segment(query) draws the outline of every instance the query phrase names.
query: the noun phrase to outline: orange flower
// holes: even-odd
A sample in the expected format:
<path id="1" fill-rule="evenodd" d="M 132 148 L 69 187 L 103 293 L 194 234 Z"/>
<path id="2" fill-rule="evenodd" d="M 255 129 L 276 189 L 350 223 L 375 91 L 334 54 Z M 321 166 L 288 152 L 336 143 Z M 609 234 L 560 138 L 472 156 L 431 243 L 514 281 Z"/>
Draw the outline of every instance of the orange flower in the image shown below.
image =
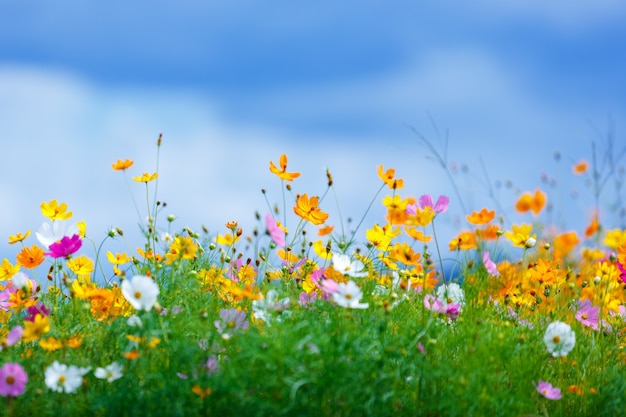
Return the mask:
<path id="1" fill-rule="evenodd" d="M 287 167 L 288 159 L 285 153 L 280 156 L 279 162 L 281 169 L 277 168 L 273 161 L 270 161 L 270 171 L 279 177 L 280 179 L 288 181 L 292 181 L 296 178 L 300 176 L 300 172 L 286 172 Z"/>
<path id="2" fill-rule="evenodd" d="M 117 171 L 124 171 L 129 168 L 134 164 L 134 161 L 127 159 L 124 161 L 118 158 L 117 162 L 112 164 L 112 168 Z"/>
<path id="3" fill-rule="evenodd" d="M 29 237 L 30 233 L 31 233 L 30 230 L 27 230 L 26 234 L 18 233 L 15 235 L 11 235 L 10 234 L 8 243 L 10 244 L 14 244 L 22 241 Z"/>
<path id="4" fill-rule="evenodd" d="M 192 388 L 192 392 L 197 395 L 201 398 L 203 399 L 207 396 L 211 394 L 211 389 L 209 388 L 208 387 L 204 389 L 202 388 L 198 385 L 194 385 Z"/>
<path id="5" fill-rule="evenodd" d="M 409 227 L 405 226 L 404 229 L 405 233 L 409 236 L 416 240 L 423 242 L 427 242 L 431 241 L 432 237 L 433 236 L 425 235 L 421 230 L 417 230 L 417 228 L 413 227 Z"/>
<path id="6" fill-rule="evenodd" d="M 574 165 L 572 169 L 574 174 L 576 175 L 580 175 L 586 172 L 588 168 L 588 164 L 586 160 L 581 160 L 581 161 Z"/>
<path id="7" fill-rule="evenodd" d="M 466 216 L 467 221 L 472 224 L 479 225 L 486 224 L 492 221 L 495 217 L 495 210 L 490 211 L 483 207 L 480 212 L 473 211 L 471 215 Z"/>
<path id="8" fill-rule="evenodd" d="M 587 227 L 585 230 L 585 238 L 590 238 L 596 234 L 600 229 L 598 214 L 597 212 L 594 212 L 592 218 L 591 222 Z"/>
<path id="9" fill-rule="evenodd" d="M 319 202 L 319 197 L 311 197 L 310 200 L 306 193 L 297 198 L 296 205 L 294 209 L 295 214 L 315 225 L 320 225 L 324 223 L 328 218 L 328 214 L 321 211 L 318 206 Z"/>
<path id="10" fill-rule="evenodd" d="M 323 237 L 321 236 L 325 236 L 329 234 L 334 230 L 334 226 L 328 225 L 323 227 L 322 226 L 319 230 L 318 228 L 318 236 Z"/>
<path id="11" fill-rule="evenodd" d="M 564 233 L 558 236 L 554 240 L 554 249 L 553 256 L 557 259 L 561 259 L 568 255 L 574 247 L 580 243 L 580 242 L 575 231 Z"/>
<path id="12" fill-rule="evenodd" d="M 390 168 L 384 172 L 384 166 L 380 165 L 377 171 L 378 175 L 385 184 L 391 189 L 402 189 L 404 185 L 402 179 L 394 179 L 395 175 L 395 169 Z"/>
<path id="13" fill-rule="evenodd" d="M 499 225 L 491 224 L 481 229 L 478 229 L 475 231 L 476 237 L 484 241 L 487 240 L 495 240 L 502 232 Z"/>
<path id="14" fill-rule="evenodd" d="M 477 247 L 475 235 L 474 233 L 467 231 L 461 232 L 458 236 L 454 238 L 450 241 L 449 246 L 450 251 L 467 250 L 476 249 Z"/>
<path id="15" fill-rule="evenodd" d="M 18 254 L 16 258 L 18 264 L 27 269 L 33 269 L 41 265 L 45 259 L 44 250 L 35 244 L 30 247 L 24 247 Z"/>
<path id="16" fill-rule="evenodd" d="M 541 190 L 537 189 L 533 196 L 531 193 L 527 192 L 521 195 L 517 202 L 515 207 L 518 212 L 523 213 L 532 210 L 535 215 L 538 215 L 539 213 L 544 207 L 546 203 L 546 196 Z"/>

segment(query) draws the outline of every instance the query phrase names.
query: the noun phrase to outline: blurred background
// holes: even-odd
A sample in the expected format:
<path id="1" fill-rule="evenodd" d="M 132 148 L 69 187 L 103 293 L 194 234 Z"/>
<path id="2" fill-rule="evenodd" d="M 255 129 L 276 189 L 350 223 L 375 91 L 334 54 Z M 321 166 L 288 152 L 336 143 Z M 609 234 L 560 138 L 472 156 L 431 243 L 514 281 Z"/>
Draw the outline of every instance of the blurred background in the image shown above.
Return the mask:
<path id="1" fill-rule="evenodd" d="M 177 216 L 173 229 L 208 227 L 211 232 L 225 232 L 224 222 L 237 219 L 247 235 L 255 226 L 254 211 L 269 211 L 260 189 L 266 189 L 270 204 L 281 203 L 280 181 L 268 171 L 269 161 L 287 153 L 290 170 L 303 172 L 293 184 L 293 191 L 318 196 L 326 190 L 326 167 L 332 171 L 342 218 L 360 219 L 381 184 L 376 166 L 393 167 L 406 186 L 399 195 L 420 197 L 424 193 L 450 195 L 450 211 L 439 220 L 443 245 L 466 224 L 464 215 L 487 206 L 505 217 L 506 224 L 534 221 L 532 214 L 518 215 L 512 207 L 520 192 L 543 188 L 552 207 L 540 219 L 580 233 L 590 220 L 594 197 L 590 171 L 574 176 L 572 166 L 584 159 L 592 163 L 592 148 L 607 181 L 599 196 L 610 206 L 621 189 L 613 184 L 606 154 L 618 158 L 626 143 L 626 3 L 616 0 L 575 1 L 553 0 L 398 2 L 368 1 L 264 2 L 242 1 L 106 1 L 59 0 L 54 2 L 0 2 L 0 237 L 39 228 L 44 219 L 38 205 L 53 198 L 68 203 L 75 220 L 86 220 L 89 235 L 98 242 L 112 226 L 133 234 L 145 214 L 145 187 L 129 177 L 156 170 L 157 137 L 163 135 L 160 157 L 158 198 L 168 204 L 163 213 Z M 364 224 L 383 223 L 382 196 L 378 197 Z M 607 227 L 625 227 L 618 206 L 604 212 Z M 126 177 L 110 168 L 113 161 L 129 158 L 136 162 Z M 332 214 L 329 223 L 339 227 L 335 199 L 330 194 L 321 207 Z M 13 261 L 18 249 L 3 244 L 0 255 Z M 444 170 L 430 146 L 444 159 Z"/>

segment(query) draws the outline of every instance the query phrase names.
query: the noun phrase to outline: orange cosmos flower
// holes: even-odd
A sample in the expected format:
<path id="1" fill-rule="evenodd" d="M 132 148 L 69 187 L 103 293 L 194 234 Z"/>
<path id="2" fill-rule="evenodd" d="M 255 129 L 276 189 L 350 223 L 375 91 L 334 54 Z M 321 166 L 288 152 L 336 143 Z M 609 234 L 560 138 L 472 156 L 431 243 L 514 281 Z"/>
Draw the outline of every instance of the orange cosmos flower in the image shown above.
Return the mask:
<path id="1" fill-rule="evenodd" d="M 577 175 L 581 175 L 586 172 L 588 168 L 588 164 L 586 160 L 581 160 L 580 162 L 574 165 L 572 169 L 574 174 Z"/>
<path id="2" fill-rule="evenodd" d="M 328 218 L 328 214 L 321 211 L 318 206 L 319 202 L 319 197 L 311 197 L 310 199 L 306 193 L 297 198 L 296 205 L 294 208 L 294 213 L 302 218 L 307 221 L 315 225 L 320 225 L 324 223 Z"/>
<path id="3" fill-rule="evenodd" d="M 118 158 L 117 162 L 112 164 L 112 168 L 117 171 L 124 171 L 129 168 L 134 164 L 134 161 L 127 159 L 124 161 Z"/>
<path id="4" fill-rule="evenodd" d="M 478 238 L 482 240 L 495 240 L 502 232 L 499 225 L 492 224 L 480 229 L 475 229 L 475 233 Z"/>
<path id="5" fill-rule="evenodd" d="M 554 245 L 554 250 L 553 255 L 555 259 L 561 259 L 568 255 L 574 247 L 580 243 L 576 232 L 572 231 L 572 232 L 563 233 L 555 238 L 553 243 Z"/>
<path id="6" fill-rule="evenodd" d="M 15 235 L 11 235 L 10 234 L 8 243 L 10 244 L 14 244 L 20 242 L 21 242 L 30 236 L 30 230 L 27 230 L 26 234 L 18 233 Z"/>
<path id="7" fill-rule="evenodd" d="M 477 249 L 477 245 L 475 235 L 474 233 L 467 231 L 462 232 L 454 238 L 449 242 L 449 247 L 450 251 L 465 250 Z"/>
<path id="8" fill-rule="evenodd" d="M 480 212 L 473 211 L 471 215 L 467 215 L 466 218 L 469 223 L 477 225 L 481 225 L 486 224 L 492 221 L 495 217 L 495 210 L 490 211 L 483 207 Z"/>
<path id="9" fill-rule="evenodd" d="M 16 259 L 18 264 L 27 269 L 33 269 L 41 265 L 45 259 L 45 255 L 43 249 L 36 245 L 32 245 L 31 247 L 24 247 L 17 256 Z"/>
<path id="10" fill-rule="evenodd" d="M 385 184 L 391 189 L 402 189 L 404 185 L 403 183 L 403 179 L 394 179 L 395 175 L 395 169 L 391 168 L 384 171 L 384 166 L 380 165 L 377 171 L 378 175 Z"/>
<path id="11" fill-rule="evenodd" d="M 42 202 L 40 206 L 43 215 L 48 218 L 52 221 L 57 220 L 69 220 L 72 216 L 72 212 L 67 212 L 68 207 L 66 203 L 59 204 L 55 198 L 49 202 Z"/>
<path id="12" fill-rule="evenodd" d="M 586 227 L 585 232 L 585 238 L 590 238 L 596 234 L 600 229 L 600 225 L 599 221 L 598 214 L 597 212 L 594 212 L 590 224 Z"/>
<path id="13" fill-rule="evenodd" d="M 203 399 L 207 396 L 211 394 L 211 389 L 209 388 L 208 387 L 204 389 L 202 388 L 198 385 L 194 385 L 192 388 L 192 392 L 197 395 L 201 398 Z"/>
<path id="14" fill-rule="evenodd" d="M 532 210 L 535 215 L 538 215 L 539 213 L 544 207 L 546 203 L 546 195 L 541 190 L 537 189 L 533 195 L 529 192 L 522 194 L 518 200 L 515 207 L 518 212 L 523 213 Z"/>
<path id="15" fill-rule="evenodd" d="M 405 233 L 409 236 L 416 240 L 423 242 L 428 242 L 431 240 L 432 236 L 426 235 L 420 230 L 419 229 L 418 231 L 416 227 L 409 227 L 405 226 L 404 229 Z"/>
<path id="16" fill-rule="evenodd" d="M 286 172 L 288 160 L 286 154 L 281 154 L 279 161 L 280 169 L 270 160 L 270 171 L 279 177 L 280 179 L 288 181 L 292 181 L 296 178 L 300 176 L 300 172 Z"/>
<path id="17" fill-rule="evenodd" d="M 323 237 L 321 236 L 325 236 L 329 234 L 334 230 L 334 226 L 328 225 L 323 227 L 322 226 L 319 230 L 318 228 L 318 236 Z"/>

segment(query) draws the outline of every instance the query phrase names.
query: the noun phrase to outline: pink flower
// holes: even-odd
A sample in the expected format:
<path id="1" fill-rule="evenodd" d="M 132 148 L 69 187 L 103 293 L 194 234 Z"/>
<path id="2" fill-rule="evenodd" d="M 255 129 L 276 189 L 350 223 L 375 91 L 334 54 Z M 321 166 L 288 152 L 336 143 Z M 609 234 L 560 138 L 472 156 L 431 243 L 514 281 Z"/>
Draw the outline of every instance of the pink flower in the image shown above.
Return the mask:
<path id="1" fill-rule="evenodd" d="M 483 263 L 485 267 L 490 275 L 496 277 L 500 276 L 500 274 L 497 268 L 497 265 L 490 259 L 490 255 L 488 251 L 485 251 L 483 255 Z"/>
<path id="2" fill-rule="evenodd" d="M 432 198 L 429 194 L 425 194 L 420 197 L 419 202 L 422 209 L 423 209 L 427 206 L 432 207 L 436 214 L 442 213 L 447 211 L 449 202 L 449 198 L 446 196 L 439 196 L 436 203 L 434 205 Z"/>
<path id="3" fill-rule="evenodd" d="M 338 290 L 338 283 L 335 281 L 331 279 L 324 279 L 322 282 L 321 287 L 322 291 L 323 291 L 327 294 L 333 294 L 337 292 Z"/>
<path id="4" fill-rule="evenodd" d="M 578 321 L 585 326 L 588 326 L 596 330 L 598 326 L 598 315 L 601 307 L 594 307 L 589 299 L 583 301 L 579 301 L 579 308 L 575 316 Z"/>
<path id="5" fill-rule="evenodd" d="M 623 282 L 626 283 L 626 265 L 622 265 L 618 260 L 617 265 L 620 271 L 620 277 Z"/>
<path id="6" fill-rule="evenodd" d="M 9 332 L 6 338 L 5 345 L 8 346 L 12 346 L 16 344 L 21 338 L 23 334 L 23 328 L 20 326 L 14 326 Z M 2 350 L 1 346 L 0 350 Z"/>
<path id="7" fill-rule="evenodd" d="M 280 247 L 284 247 L 286 243 L 285 240 L 285 231 L 279 226 L 277 221 L 273 218 L 271 214 L 267 213 L 265 218 L 266 220 L 266 227 L 269 234 L 273 242 Z"/>
<path id="8" fill-rule="evenodd" d="M 50 245 L 49 248 L 50 252 L 44 254 L 53 258 L 67 258 L 71 255 L 77 252 L 82 246 L 82 242 L 81 238 L 78 234 L 74 234 L 72 237 L 64 236 L 61 240 Z"/>
<path id="9" fill-rule="evenodd" d="M 547 399 L 552 400 L 557 400 L 561 399 L 561 392 L 560 388 L 554 387 L 548 382 L 542 381 L 540 379 L 539 384 L 536 385 L 536 389 L 541 395 Z"/>
<path id="10" fill-rule="evenodd" d="M 28 381 L 28 376 L 22 367 L 22 366 L 16 363 L 5 363 L 0 370 L 0 395 L 15 397 L 23 394 L 25 390 L 25 386 Z"/>

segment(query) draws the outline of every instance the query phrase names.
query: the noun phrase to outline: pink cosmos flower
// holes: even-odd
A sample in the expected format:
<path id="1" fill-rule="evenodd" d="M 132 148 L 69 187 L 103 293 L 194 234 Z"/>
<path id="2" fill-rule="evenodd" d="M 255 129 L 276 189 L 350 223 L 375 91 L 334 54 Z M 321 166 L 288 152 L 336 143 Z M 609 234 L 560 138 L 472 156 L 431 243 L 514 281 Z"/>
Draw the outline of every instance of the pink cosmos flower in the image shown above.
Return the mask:
<path id="1" fill-rule="evenodd" d="M 6 338 L 5 345 L 8 346 L 12 346 L 16 344 L 21 338 L 23 334 L 23 328 L 20 326 L 14 326 L 9 332 Z M 2 350 L 1 346 L 0 350 Z"/>
<path id="2" fill-rule="evenodd" d="M 623 282 L 626 283 L 626 265 L 622 265 L 618 260 L 617 265 L 620 271 L 620 277 Z"/>
<path id="3" fill-rule="evenodd" d="M 300 306 L 305 306 L 314 301 L 317 299 L 317 294 L 316 292 L 312 292 L 311 294 L 306 293 L 308 292 L 303 291 L 299 296 L 298 302 Z"/>
<path id="4" fill-rule="evenodd" d="M 436 214 L 442 213 L 447 211 L 449 202 L 449 198 L 443 195 L 439 196 L 436 203 L 433 204 L 432 198 L 429 194 L 425 194 L 420 197 L 419 202 L 422 209 L 423 209 L 427 206 L 432 207 Z"/>
<path id="5" fill-rule="evenodd" d="M 81 237 L 77 234 L 75 234 L 70 237 L 65 236 L 59 241 L 54 243 L 49 246 L 49 252 L 44 254 L 53 258 L 67 258 L 71 255 L 75 253 L 81 248 L 82 244 Z"/>
<path id="6" fill-rule="evenodd" d="M 585 326 L 591 327 L 592 329 L 597 330 L 599 320 L 598 315 L 601 307 L 593 306 L 590 300 L 584 300 L 579 302 L 579 308 L 575 316 L 578 321 Z"/>
<path id="7" fill-rule="evenodd" d="M 554 387 L 549 382 L 541 381 L 536 385 L 536 389 L 541 395 L 547 399 L 552 400 L 558 400 L 562 398 L 560 388 Z"/>
<path id="8" fill-rule="evenodd" d="M 490 255 L 488 251 L 485 251 L 483 255 L 483 263 L 485 267 L 490 275 L 496 277 L 500 276 L 500 274 L 497 268 L 497 265 L 490 259 Z"/>
<path id="9" fill-rule="evenodd" d="M 5 363 L 0 370 L 0 395 L 7 396 L 16 397 L 24 393 L 26 384 L 28 381 L 28 376 L 22 367 L 22 366 L 16 363 Z"/>
<path id="10" fill-rule="evenodd" d="M 27 315 L 24 320 L 33 322 L 37 314 L 39 314 L 43 316 L 48 316 L 50 315 L 50 311 L 44 304 L 40 303 L 39 303 L 32 306 L 28 307 L 27 311 Z"/>
<path id="11" fill-rule="evenodd" d="M 279 227 L 277 222 L 269 212 L 265 217 L 266 221 L 266 227 L 269 234 L 273 242 L 280 247 L 284 247 L 286 243 L 285 240 L 285 231 L 280 227 Z"/>
<path id="12" fill-rule="evenodd" d="M 327 294 L 333 294 L 337 292 L 338 290 L 338 283 L 335 281 L 331 279 L 324 279 L 321 285 L 321 289 Z"/>

